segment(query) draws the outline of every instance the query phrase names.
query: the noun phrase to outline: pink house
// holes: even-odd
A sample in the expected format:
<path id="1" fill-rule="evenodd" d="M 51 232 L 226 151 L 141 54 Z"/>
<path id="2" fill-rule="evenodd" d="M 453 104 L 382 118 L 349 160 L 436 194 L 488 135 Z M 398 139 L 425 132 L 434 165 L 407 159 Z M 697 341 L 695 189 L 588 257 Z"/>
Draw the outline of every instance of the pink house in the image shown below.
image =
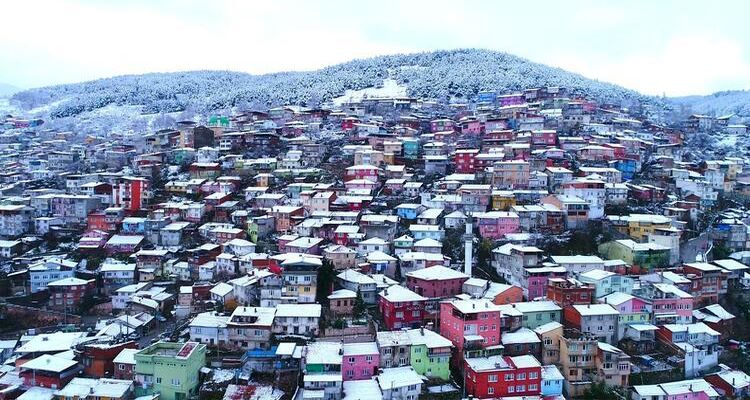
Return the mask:
<path id="1" fill-rule="evenodd" d="M 416 293 L 425 297 L 432 298 L 437 298 L 452 297 L 462 293 L 462 286 L 465 281 L 469 279 L 469 276 L 459 271 L 439 265 L 427 268 L 425 268 L 410 272 L 406 274 L 406 281 L 407 287 Z"/>
<path id="2" fill-rule="evenodd" d="M 555 146 L 557 143 L 557 134 L 555 130 L 539 130 L 531 132 L 531 140 L 533 145 L 538 146 Z"/>
<path id="3" fill-rule="evenodd" d="M 345 182 L 345 186 L 347 190 L 358 189 L 363 189 L 371 191 L 377 187 L 377 182 L 369 179 L 353 179 Z"/>
<path id="4" fill-rule="evenodd" d="M 364 343 L 349 343 L 343 345 L 343 354 L 341 370 L 343 381 L 360 380 L 368 380 L 377 375 L 379 363 L 379 351 L 376 342 L 368 342 Z"/>
<path id="5" fill-rule="evenodd" d="M 672 284 L 658 283 L 653 283 L 649 288 L 650 299 L 652 303 L 654 319 L 657 324 L 670 323 L 681 323 L 686 324 L 692 322 L 693 315 L 692 315 L 694 300 L 693 296 L 681 290 Z M 674 321 L 674 315 L 678 318 Z"/>
<path id="6" fill-rule="evenodd" d="M 461 134 L 473 134 L 477 135 L 481 133 L 482 129 L 482 122 L 477 120 L 464 120 L 460 122 L 461 128 Z"/>
<path id="7" fill-rule="evenodd" d="M 371 165 L 355 165 L 350 167 L 346 168 L 345 172 L 345 176 L 344 180 L 347 181 L 358 179 L 365 179 L 370 180 L 374 182 L 378 181 L 379 172 L 379 168 L 375 166 Z"/>
<path id="8" fill-rule="evenodd" d="M 708 400 L 722 398 L 716 390 L 717 389 L 704 379 L 693 379 L 680 381 L 676 381 L 659 384 L 647 385 L 637 385 L 633 387 L 632 400 L 649 400 L 653 399 L 676 400 Z"/>
<path id="9" fill-rule="evenodd" d="M 526 292 L 527 299 L 534 299 L 540 297 L 546 297 L 550 278 L 567 278 L 567 272 L 565 268 L 566 267 L 544 266 L 537 268 L 525 268 L 523 274 L 526 281 Z M 523 284 L 523 277 L 520 283 Z"/>
<path id="10" fill-rule="evenodd" d="M 440 334 L 452 342 L 456 349 L 455 355 L 451 359 L 451 363 L 455 366 L 463 365 L 464 357 L 464 350 L 480 350 L 487 347 L 500 345 L 502 306 L 496 305 L 485 299 L 457 299 L 440 303 Z"/>
<path id="11" fill-rule="evenodd" d="M 519 231 L 520 227 L 520 218 L 515 212 L 496 211 L 484 212 L 486 213 L 474 214 L 478 222 L 479 233 L 483 238 L 494 239 L 498 239 L 509 233 L 514 233 Z"/>

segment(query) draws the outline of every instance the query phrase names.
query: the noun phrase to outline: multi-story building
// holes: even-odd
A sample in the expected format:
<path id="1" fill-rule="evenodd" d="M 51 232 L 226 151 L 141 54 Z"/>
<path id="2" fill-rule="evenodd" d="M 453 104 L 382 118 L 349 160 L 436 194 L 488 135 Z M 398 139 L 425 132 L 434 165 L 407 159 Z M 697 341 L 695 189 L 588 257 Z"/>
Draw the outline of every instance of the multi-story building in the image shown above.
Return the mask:
<path id="1" fill-rule="evenodd" d="M 261 349 L 267 349 L 271 346 L 270 342 L 273 328 L 276 309 L 264 307 L 252 307 L 240 306 L 235 309 L 226 324 L 228 331 L 228 346 L 232 348 L 244 350 Z"/>
<path id="2" fill-rule="evenodd" d="M 464 381 L 466 393 L 477 398 L 495 398 L 537 396 L 541 394 L 541 378 L 542 368 L 537 359 L 530 355 L 512 357 L 502 356 L 492 356 L 484 358 L 470 358 L 465 360 L 465 374 Z"/>
<path id="3" fill-rule="evenodd" d="M 430 298 L 438 298 L 451 297 L 462 293 L 462 285 L 470 277 L 459 271 L 439 265 L 410 272 L 406 274 L 406 286 L 417 294 Z"/>
<path id="4" fill-rule="evenodd" d="M 385 327 L 390 330 L 411 327 L 420 327 L 426 315 L 425 310 L 426 304 L 428 299 L 402 286 L 395 285 L 385 289 L 379 293 L 378 307 L 383 317 Z"/>
<path id="5" fill-rule="evenodd" d="M 127 212 L 136 212 L 144 208 L 148 200 L 151 196 L 149 190 L 149 182 L 146 178 L 132 177 L 121 177 L 112 187 L 112 205 L 123 207 Z"/>
<path id="6" fill-rule="evenodd" d="M 480 299 L 455 300 L 447 301 L 440 303 L 440 334 L 452 342 L 456 351 L 452 359 L 452 364 L 456 366 L 462 365 L 465 351 L 471 351 L 501 346 L 501 330 L 503 330 L 502 306 L 495 305 L 488 300 Z"/>
<path id="7" fill-rule="evenodd" d="M 633 391 L 631 397 L 632 400 L 668 400 L 672 399 L 695 400 L 703 400 L 708 399 L 713 400 L 717 400 L 722 397 L 711 384 L 704 379 L 692 379 L 688 380 L 649 385 L 637 385 L 633 387 Z"/>
<path id="8" fill-rule="evenodd" d="M 634 294 L 651 302 L 654 323 L 658 325 L 668 323 L 678 323 L 685 324 L 690 323 L 693 319 L 694 297 L 674 285 L 667 283 L 644 283 Z"/>
<path id="9" fill-rule="evenodd" d="M 618 328 L 619 312 L 609 304 L 587 304 L 585 305 L 574 305 L 564 310 L 565 325 L 570 328 L 575 328 L 582 332 L 593 334 L 599 340 L 610 344 L 618 342 Z"/>
<path id="10" fill-rule="evenodd" d="M 86 280 L 73 277 L 69 277 L 49 282 L 47 286 L 50 295 L 48 307 L 54 310 L 69 312 L 75 312 L 82 303 L 85 297 L 92 294 L 95 287 L 94 279 Z"/>
<path id="11" fill-rule="evenodd" d="M 343 349 L 341 371 L 343 381 L 358 380 L 368 380 L 377 375 L 380 362 L 380 353 L 376 342 L 366 342 L 364 343 L 353 343 L 343 344 L 342 349 Z"/>
<path id="12" fill-rule="evenodd" d="M 9 237 L 17 237 L 32 231 L 33 227 L 33 210 L 31 207 L 23 205 L 0 205 L 0 236 Z"/>
<path id="13" fill-rule="evenodd" d="M 578 274 L 578 280 L 584 283 L 593 285 L 595 289 L 595 297 L 598 298 L 617 292 L 629 294 L 632 293 L 634 285 L 634 279 L 630 277 L 621 275 L 601 269 L 594 269 Z"/>
<path id="14" fill-rule="evenodd" d="M 596 378 L 597 368 L 596 358 L 598 353 L 598 340 L 593 334 L 585 333 L 575 329 L 565 329 L 563 335 L 560 339 L 560 351 L 559 355 L 560 359 L 561 371 L 565 379 L 564 383 L 565 393 L 569 396 L 573 397 L 582 395 L 585 391 Z"/>
<path id="15" fill-rule="evenodd" d="M 51 282 L 74 277 L 75 269 L 77 265 L 74 261 L 57 259 L 51 259 L 37 263 L 29 267 L 29 277 L 31 293 L 35 293 L 46 289 L 48 284 Z"/>
<path id="16" fill-rule="evenodd" d="M 594 219 L 598 219 L 604 217 L 604 208 L 606 201 L 606 195 L 605 182 L 600 180 L 588 178 L 579 178 L 562 184 L 562 193 L 567 196 L 580 198 L 587 202 L 589 206 L 589 218 Z"/>
<path id="17" fill-rule="evenodd" d="M 179 400 L 196 396 L 198 390 L 200 369 L 204 367 L 206 356 L 206 345 L 193 342 L 180 343 L 166 342 L 158 342 L 135 354 L 136 365 L 135 370 L 136 395 L 160 394 L 161 398 L 167 400 Z"/>

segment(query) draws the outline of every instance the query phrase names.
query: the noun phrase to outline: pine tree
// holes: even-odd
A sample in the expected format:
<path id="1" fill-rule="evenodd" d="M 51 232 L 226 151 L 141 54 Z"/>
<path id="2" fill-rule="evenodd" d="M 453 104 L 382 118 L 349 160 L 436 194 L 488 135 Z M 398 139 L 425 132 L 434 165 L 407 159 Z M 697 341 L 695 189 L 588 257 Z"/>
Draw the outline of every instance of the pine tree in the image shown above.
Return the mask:
<path id="1" fill-rule="evenodd" d="M 317 278 L 316 297 L 316 302 L 322 305 L 327 309 L 329 305 L 329 301 L 328 297 L 332 292 L 335 273 L 332 263 L 328 260 L 324 259 L 321 266 L 318 270 Z"/>
<path id="2" fill-rule="evenodd" d="M 353 308 L 353 314 L 355 318 L 362 318 L 365 316 L 367 309 L 366 305 L 362 297 L 361 292 L 358 291 L 355 300 Z"/>

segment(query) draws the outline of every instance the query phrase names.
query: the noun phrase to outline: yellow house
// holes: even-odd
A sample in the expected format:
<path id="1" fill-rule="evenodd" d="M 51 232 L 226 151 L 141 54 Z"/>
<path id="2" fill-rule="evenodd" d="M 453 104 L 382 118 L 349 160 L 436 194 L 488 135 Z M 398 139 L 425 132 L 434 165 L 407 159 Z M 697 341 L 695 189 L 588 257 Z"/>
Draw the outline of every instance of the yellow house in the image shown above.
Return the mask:
<path id="1" fill-rule="evenodd" d="M 671 218 L 661 215 L 639 214 L 632 214 L 624 216 L 617 216 L 611 215 L 607 217 L 610 223 L 620 232 L 629 236 L 633 239 L 640 242 L 647 241 L 650 234 L 652 234 L 658 229 L 670 229 L 672 221 Z"/>
<path id="2" fill-rule="evenodd" d="M 511 191 L 497 190 L 493 190 L 491 195 L 492 197 L 492 209 L 500 211 L 509 211 L 512 206 L 516 205 L 515 194 Z"/>

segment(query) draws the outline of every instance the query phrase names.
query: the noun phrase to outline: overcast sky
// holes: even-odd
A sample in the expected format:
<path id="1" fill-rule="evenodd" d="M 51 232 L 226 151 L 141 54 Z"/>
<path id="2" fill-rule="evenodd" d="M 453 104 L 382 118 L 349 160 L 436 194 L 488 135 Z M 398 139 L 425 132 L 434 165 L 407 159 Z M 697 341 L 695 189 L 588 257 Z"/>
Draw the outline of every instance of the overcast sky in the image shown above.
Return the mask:
<path id="1" fill-rule="evenodd" d="M 472 47 L 501 50 L 539 62 L 567 69 L 595 79 L 613 82 L 648 94 L 666 95 L 706 94 L 720 90 L 750 89 L 750 31 L 747 24 L 750 6 L 746 1 L 633 1 L 457 1 L 453 0 L 355 1 L 235 1 L 137 0 L 121 1 L 91 0 L 4 0 L 0 25 L 0 81 L 25 88 L 93 79 L 123 74 L 204 69 L 223 69 L 257 73 L 313 69 L 357 58 L 394 53 Z"/>

